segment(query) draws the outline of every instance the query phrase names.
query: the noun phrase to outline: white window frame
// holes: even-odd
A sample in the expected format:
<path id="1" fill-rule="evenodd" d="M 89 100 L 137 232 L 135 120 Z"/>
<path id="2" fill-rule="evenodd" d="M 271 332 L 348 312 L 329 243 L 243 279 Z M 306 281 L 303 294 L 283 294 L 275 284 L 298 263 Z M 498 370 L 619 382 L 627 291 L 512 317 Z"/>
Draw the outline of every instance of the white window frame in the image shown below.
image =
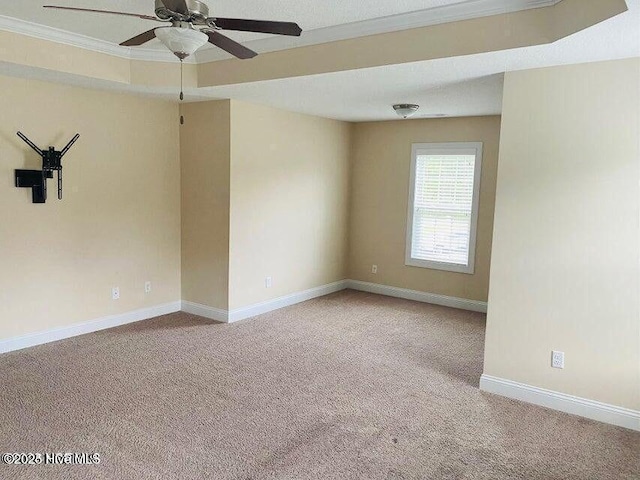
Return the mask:
<path id="1" fill-rule="evenodd" d="M 457 142 L 455 143 L 420 143 L 412 144 L 412 153 L 409 192 L 408 219 L 406 229 L 406 244 L 405 265 L 468 274 L 474 274 L 475 268 L 475 261 L 476 239 L 482 166 L 483 142 Z M 412 249 L 415 185 L 417 156 L 426 154 L 431 155 L 464 155 L 475 154 L 474 180 L 468 258 L 468 264 L 464 265 L 442 262 L 430 261 L 412 258 Z"/>

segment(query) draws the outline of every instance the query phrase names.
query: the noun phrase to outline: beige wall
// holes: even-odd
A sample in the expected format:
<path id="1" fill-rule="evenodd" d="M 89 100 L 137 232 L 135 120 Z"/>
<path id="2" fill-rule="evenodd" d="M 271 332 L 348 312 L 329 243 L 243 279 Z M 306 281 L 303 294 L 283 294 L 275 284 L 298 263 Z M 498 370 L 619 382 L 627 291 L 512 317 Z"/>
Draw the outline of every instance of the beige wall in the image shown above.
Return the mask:
<path id="1" fill-rule="evenodd" d="M 500 116 L 361 123 L 355 125 L 353 147 L 349 264 L 349 274 L 352 279 L 474 300 L 487 301 L 494 202 L 500 128 Z M 412 143 L 472 142 L 479 141 L 484 142 L 476 252 L 476 267 L 473 275 L 435 270 L 404 265 L 411 152 Z M 372 264 L 378 265 L 378 274 L 371 274 Z"/>
<path id="2" fill-rule="evenodd" d="M 177 89 L 181 81 L 181 70 L 179 61 L 174 56 L 174 61 L 151 61 L 133 60 L 90 50 L 7 31 L 0 31 L 0 63 L 20 65 L 48 71 L 48 78 L 57 78 L 53 71 L 98 80 L 94 85 L 129 85 L 143 87 L 174 87 L 177 97 Z M 193 88 L 197 86 L 197 65 L 190 63 L 183 63 L 183 83 L 185 88 Z"/>
<path id="3" fill-rule="evenodd" d="M 230 282 L 229 286 L 230 308 L 234 309 L 344 279 L 346 274 L 349 156 L 351 124 L 288 112 L 268 107 L 232 101 L 231 118 L 232 153 L 231 157 Z M 273 286 L 265 289 L 266 276 L 272 276 Z"/>
<path id="4" fill-rule="evenodd" d="M 130 60 L 68 45 L 2 30 L 0 34 L 0 62 L 4 62 L 49 70 L 58 72 L 69 73 L 85 77 L 127 84 L 130 80 Z"/>
<path id="5" fill-rule="evenodd" d="M 232 59 L 206 63 L 198 65 L 198 85 L 202 87 L 234 84 L 350 70 L 460 56 L 551 43 L 626 11 L 627 7 L 625 0 L 563 0 L 555 5 L 504 14 L 414 28 L 271 52 L 265 52 L 249 62 L 238 62 Z"/>
<path id="6" fill-rule="evenodd" d="M 228 306 L 229 284 L 229 229 L 230 161 L 231 144 L 230 129 L 230 100 L 187 104 L 180 106 L 185 123 L 180 128 L 182 205 L 182 300 L 226 310 Z"/>
<path id="7" fill-rule="evenodd" d="M 486 374 L 633 409 L 640 409 L 639 213 L 640 145 L 640 59 L 508 73 L 506 77 L 495 221 L 484 370 Z M 564 370 L 550 368 L 551 350 L 565 351 Z"/>
<path id="8" fill-rule="evenodd" d="M 231 59 L 198 64 L 184 63 L 184 87 L 210 87 L 350 70 L 474 54 L 551 43 L 628 10 L 624 0 L 562 0 L 559 4 L 521 11 L 384 33 L 305 46 L 303 38 L 301 47 L 279 51 L 265 52 L 247 63 Z M 92 80 L 91 86 L 126 88 L 129 84 L 137 89 L 150 88 L 167 93 L 166 87 L 176 87 L 180 84 L 179 61 L 168 56 L 166 61 L 146 61 L 131 59 L 37 38 L 41 34 L 35 30 L 36 37 L 8 31 L 0 31 L 0 64 L 15 72 L 26 70 L 42 79 Z M 18 22 L 13 26 L 20 31 L 32 30 Z M 61 77 L 53 72 L 66 74 Z"/>
<path id="9" fill-rule="evenodd" d="M 177 106 L 166 102 L 5 77 L 0 77 L 0 153 L 0 338 L 7 338 L 95 319 L 104 316 L 180 300 L 180 233 L 179 166 Z M 57 201 L 55 179 L 49 181 L 49 201 L 45 204 L 31 204 L 31 189 L 14 187 L 14 169 L 41 167 L 40 158 L 15 135 L 19 129 L 43 148 L 52 144 L 60 148 L 77 132 L 82 136 L 64 159 L 64 200 Z M 121 297 L 117 302 L 111 299 L 112 286 L 119 286 Z M 144 282 L 152 281 L 152 293 L 144 294 Z"/>

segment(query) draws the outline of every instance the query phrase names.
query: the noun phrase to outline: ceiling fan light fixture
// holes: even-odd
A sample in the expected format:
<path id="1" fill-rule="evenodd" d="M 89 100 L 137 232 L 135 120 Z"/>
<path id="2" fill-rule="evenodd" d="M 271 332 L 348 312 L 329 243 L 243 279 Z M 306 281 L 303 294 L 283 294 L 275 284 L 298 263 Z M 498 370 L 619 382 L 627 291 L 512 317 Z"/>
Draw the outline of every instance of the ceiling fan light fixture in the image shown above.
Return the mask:
<path id="1" fill-rule="evenodd" d="M 208 42 L 209 39 L 207 35 L 197 30 L 186 27 L 160 27 L 155 30 L 156 37 L 181 60 L 183 60 L 191 55 L 197 50 Z"/>
<path id="2" fill-rule="evenodd" d="M 394 104 L 393 108 L 397 115 L 405 119 L 415 114 L 419 110 L 419 105 L 413 104 Z"/>
<path id="3" fill-rule="evenodd" d="M 134 17 L 151 21 L 170 22 L 172 26 L 150 29 L 119 44 L 124 47 L 138 47 L 158 37 L 166 47 L 170 50 L 182 61 L 206 43 L 210 43 L 239 59 L 253 59 L 257 53 L 234 40 L 220 33 L 220 30 L 240 31 L 291 36 L 301 36 L 302 30 L 299 25 L 293 22 L 215 17 L 209 17 L 209 8 L 202 0 L 155 0 L 155 16 L 142 14 L 86 8 L 50 5 L 44 5 L 43 8 L 80 12 L 116 15 Z"/>

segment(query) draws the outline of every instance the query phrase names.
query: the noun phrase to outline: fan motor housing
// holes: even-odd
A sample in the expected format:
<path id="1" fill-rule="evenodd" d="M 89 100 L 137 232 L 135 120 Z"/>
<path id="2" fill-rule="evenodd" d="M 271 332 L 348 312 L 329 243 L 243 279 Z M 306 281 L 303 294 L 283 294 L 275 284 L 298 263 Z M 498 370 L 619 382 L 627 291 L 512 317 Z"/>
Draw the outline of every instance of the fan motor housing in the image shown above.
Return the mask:
<path id="1" fill-rule="evenodd" d="M 205 19 L 209 17 L 209 9 L 207 5 L 200 1 L 196 0 L 185 0 L 185 2 L 189 11 L 191 18 L 198 19 Z M 156 0 L 155 14 L 162 20 L 168 20 L 174 17 L 165 6 L 162 0 Z"/>

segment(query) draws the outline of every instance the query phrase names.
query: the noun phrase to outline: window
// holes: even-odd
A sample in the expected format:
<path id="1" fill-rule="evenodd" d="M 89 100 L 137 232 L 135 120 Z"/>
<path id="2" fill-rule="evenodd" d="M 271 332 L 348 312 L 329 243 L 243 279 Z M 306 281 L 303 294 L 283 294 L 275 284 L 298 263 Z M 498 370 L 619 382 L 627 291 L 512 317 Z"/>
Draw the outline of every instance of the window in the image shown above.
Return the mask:
<path id="1" fill-rule="evenodd" d="M 448 143 L 446 144 L 414 144 L 412 150 L 411 177 L 407 231 L 406 265 L 472 274 L 474 273 L 474 257 L 482 156 L 482 143 Z"/>

